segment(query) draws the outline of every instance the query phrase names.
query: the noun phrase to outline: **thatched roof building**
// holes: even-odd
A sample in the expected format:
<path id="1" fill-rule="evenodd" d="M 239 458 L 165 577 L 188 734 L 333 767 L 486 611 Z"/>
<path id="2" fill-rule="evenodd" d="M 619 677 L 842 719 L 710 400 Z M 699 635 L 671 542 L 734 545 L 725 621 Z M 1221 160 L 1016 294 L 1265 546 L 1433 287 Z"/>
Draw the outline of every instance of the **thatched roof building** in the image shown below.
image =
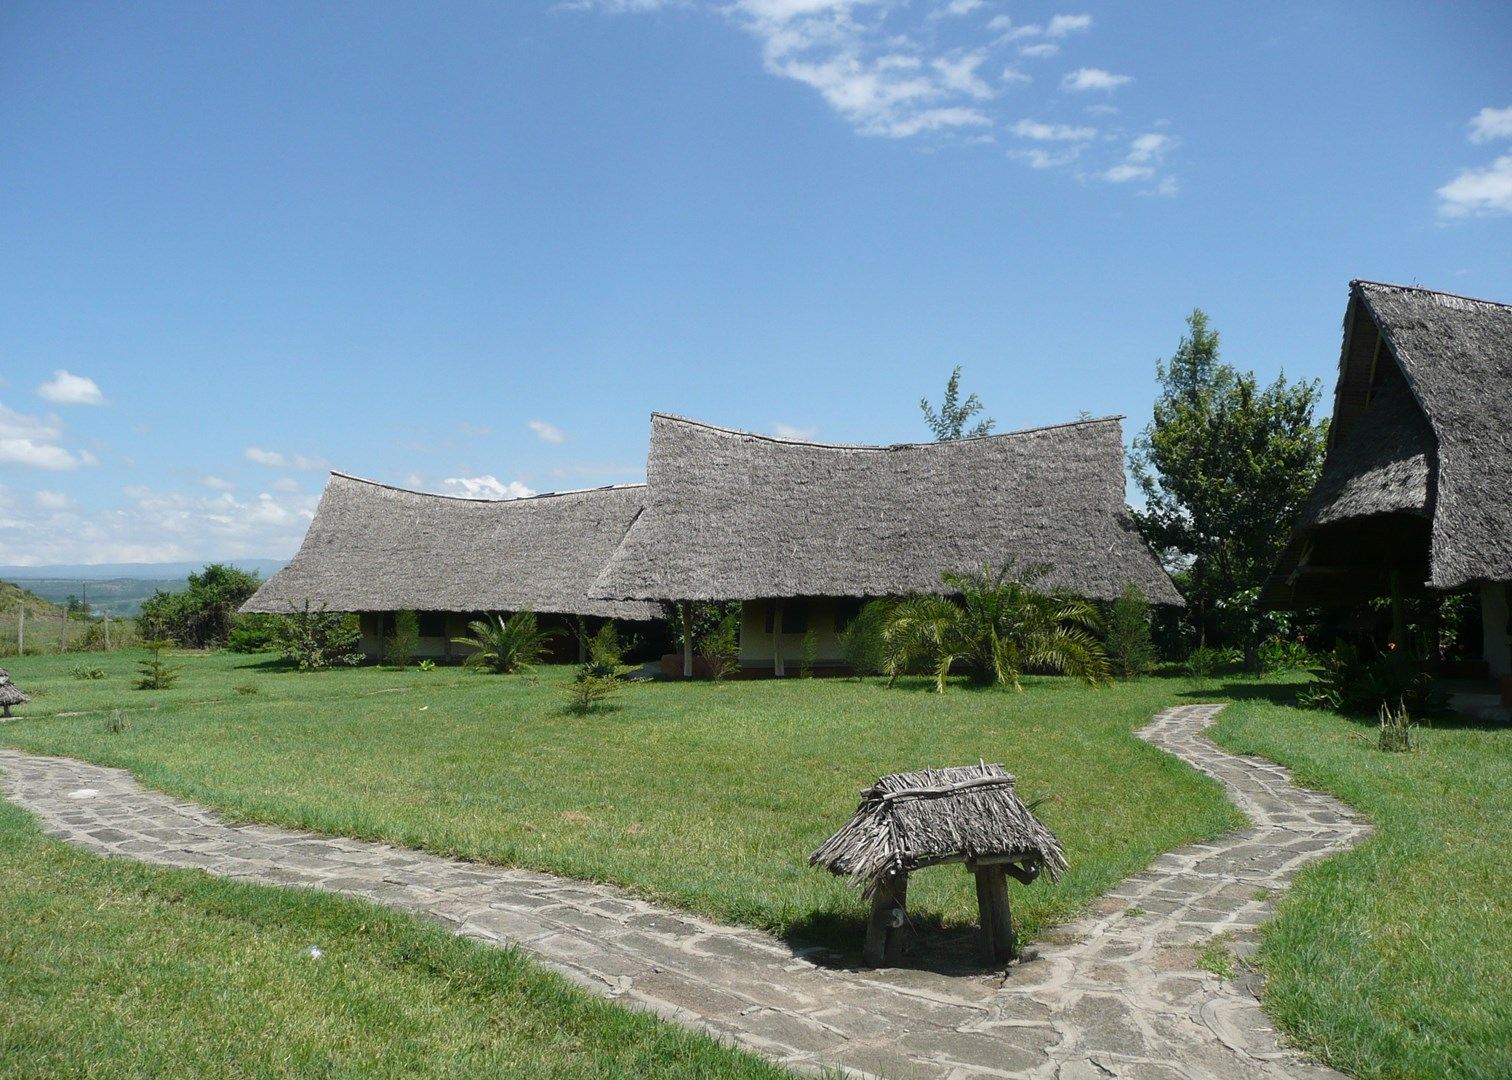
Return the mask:
<path id="1" fill-rule="evenodd" d="M 1117 417 L 951 442 L 886 446 L 833 445 L 780 439 L 653 413 L 646 505 L 596 583 L 597 594 L 618 599 L 689 601 L 814 597 L 870 597 L 942 591 L 942 571 L 979 572 L 984 564 L 1049 565 L 1042 587 L 1112 600 L 1132 581 L 1154 603 L 1181 604 L 1180 596 L 1137 531 L 1124 505 L 1124 449 Z"/>
<path id="2" fill-rule="evenodd" d="M 10 717 L 10 709 L 14 706 L 26 703 L 30 700 L 29 696 L 16 687 L 5 670 L 0 668 L 0 715 Z"/>
<path id="3" fill-rule="evenodd" d="M 661 617 L 655 603 L 606 599 L 592 595 L 592 585 L 646 500 L 644 485 L 620 486 L 510 500 L 484 500 L 420 493 L 333 472 L 298 553 L 245 603 L 243 611 L 285 613 L 304 604 L 346 612 L 511 612 L 520 610 L 637 620 Z"/>
<path id="4" fill-rule="evenodd" d="M 1014 779 L 999 764 L 931 769 L 882 777 L 863 793 L 856 815 L 810 856 L 810 864 L 853 879 L 869 896 L 890 877 L 941 863 L 1010 859 L 1056 879 L 1068 867 L 1059 841 L 1016 794 Z"/>
<path id="5" fill-rule="evenodd" d="M 1265 590 L 1264 599 L 1275 606 L 1344 605 L 1389 592 L 1393 573 L 1404 587 L 1452 591 L 1482 583 L 1512 581 L 1512 321 L 1512 306 L 1411 287 L 1352 281 L 1328 450 L 1322 475 Z"/>

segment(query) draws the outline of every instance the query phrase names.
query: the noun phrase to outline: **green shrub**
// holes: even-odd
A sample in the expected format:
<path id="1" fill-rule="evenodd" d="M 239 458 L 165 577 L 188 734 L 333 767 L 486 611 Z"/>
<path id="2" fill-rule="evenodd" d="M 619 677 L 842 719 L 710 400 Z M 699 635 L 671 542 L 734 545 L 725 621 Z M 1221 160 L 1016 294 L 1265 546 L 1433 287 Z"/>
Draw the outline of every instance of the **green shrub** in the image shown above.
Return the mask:
<path id="1" fill-rule="evenodd" d="M 250 684 L 240 684 L 233 687 L 234 691 L 239 695 L 246 696 L 253 696 L 259 694 L 259 689 L 256 685 Z"/>
<path id="2" fill-rule="evenodd" d="M 583 665 L 574 679 L 564 689 L 567 711 L 576 715 L 587 715 L 604 705 L 619 693 L 623 684 L 615 676 L 596 673 L 595 664 L 591 662 Z"/>
<path id="3" fill-rule="evenodd" d="M 739 662 L 739 628 L 742 608 L 738 605 L 727 605 L 722 607 L 719 617 L 716 621 L 706 625 L 701 637 L 695 638 L 697 655 L 703 660 L 712 680 L 722 680 L 737 670 Z"/>
<path id="4" fill-rule="evenodd" d="M 229 651 L 246 654 L 274 651 L 278 646 L 279 622 L 281 616 L 264 613 L 245 613 L 236 615 L 226 639 L 226 647 Z"/>
<path id="5" fill-rule="evenodd" d="M 400 610 L 395 613 L 393 631 L 385 636 L 383 648 L 385 662 L 391 666 L 403 669 L 409 666 L 418 650 L 420 639 L 418 614 L 412 610 Z"/>
<path id="6" fill-rule="evenodd" d="M 1187 673 L 1194 678 L 1208 678 L 1215 674 L 1235 671 L 1241 668 L 1243 663 L 1243 655 L 1238 649 L 1207 646 L 1201 646 L 1192 650 L 1185 663 Z"/>
<path id="7" fill-rule="evenodd" d="M 1154 668 L 1155 653 L 1151 632 L 1151 606 L 1137 587 L 1130 583 L 1110 607 L 1105 641 L 1109 665 L 1115 677 L 1126 678 L 1146 674 Z"/>
<path id="8" fill-rule="evenodd" d="M 811 629 L 802 634 L 801 643 L 800 678 L 811 678 L 817 661 L 818 646 L 816 634 Z"/>
<path id="9" fill-rule="evenodd" d="M 200 573 L 189 575 L 187 590 L 179 593 L 157 592 L 143 603 L 137 620 L 143 639 L 168 640 L 185 647 L 197 648 L 223 646 L 229 638 L 238 609 L 260 586 L 259 576 L 225 564 L 207 565 Z"/>
<path id="10" fill-rule="evenodd" d="M 1413 749 L 1412 726 L 1408 709 L 1402 705 L 1395 709 L 1383 703 L 1379 711 L 1379 749 L 1388 752 L 1407 752 Z"/>
<path id="11" fill-rule="evenodd" d="M 1314 658 L 1303 642 L 1278 638 L 1273 638 L 1262 643 L 1259 648 L 1259 660 L 1261 671 L 1265 673 L 1275 673 L 1305 669 L 1314 665 Z"/>
<path id="12" fill-rule="evenodd" d="M 174 642 L 166 639 L 143 642 L 151 655 L 137 664 L 139 675 L 133 683 L 134 688 L 142 690 L 165 690 L 171 688 L 178 679 L 181 669 L 169 666 L 163 657 L 163 651 L 173 647 Z"/>
<path id="13" fill-rule="evenodd" d="M 106 674 L 104 670 L 98 667 L 86 665 L 78 665 L 71 669 L 70 673 L 73 678 L 79 680 L 100 680 L 106 678 Z"/>
<path id="14" fill-rule="evenodd" d="M 616 676 L 624 665 L 624 657 L 632 644 L 622 639 L 617 624 L 611 619 L 602 624 L 594 635 L 587 639 L 586 648 L 588 663 L 594 674 L 601 676 Z"/>
<path id="15" fill-rule="evenodd" d="M 1444 697 L 1432 680 L 1411 657 L 1394 649 L 1367 655 L 1350 643 L 1341 643 L 1333 652 L 1320 659 L 1321 674 L 1299 692 L 1298 700 L 1303 706 L 1353 714 L 1379 714 L 1384 707 L 1407 710 L 1420 715 L 1431 712 L 1442 706 Z"/>
<path id="16" fill-rule="evenodd" d="M 874 600 L 866 603 L 839 635 L 839 640 L 843 658 L 856 676 L 884 674 L 887 659 L 885 632 L 888 616 L 894 601 Z"/>
<path id="17" fill-rule="evenodd" d="M 430 672 L 435 670 L 436 664 L 434 660 L 426 658 L 420 661 L 417 666 L 417 669 L 422 672 Z"/>
<path id="18" fill-rule="evenodd" d="M 556 630 L 540 628 L 535 613 L 521 610 L 505 620 L 502 616 L 472 621 L 467 625 L 472 636 L 454 638 L 453 642 L 473 650 L 464 662 L 466 666 L 483 669 L 496 674 L 506 674 L 529 669 L 544 657 L 549 642 L 559 634 Z"/>
<path id="19" fill-rule="evenodd" d="M 324 608 L 311 609 L 307 601 L 302 608 L 293 607 L 288 615 L 280 616 L 276 627 L 275 644 L 282 657 L 293 664 L 302 672 L 322 671 L 338 665 L 356 665 L 364 659 L 358 649 L 360 633 L 355 617 L 348 614 L 328 611 Z"/>

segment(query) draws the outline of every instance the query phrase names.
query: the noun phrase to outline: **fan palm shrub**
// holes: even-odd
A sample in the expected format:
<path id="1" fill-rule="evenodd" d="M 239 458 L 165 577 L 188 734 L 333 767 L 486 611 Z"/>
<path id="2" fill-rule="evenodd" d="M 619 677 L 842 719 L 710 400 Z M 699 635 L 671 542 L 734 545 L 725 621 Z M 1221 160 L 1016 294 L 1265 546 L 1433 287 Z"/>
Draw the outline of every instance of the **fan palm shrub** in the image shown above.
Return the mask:
<path id="1" fill-rule="evenodd" d="M 528 669 L 542 659 L 550 641 L 559 635 L 556 630 L 539 627 L 535 612 L 520 610 L 507 619 L 497 615 L 489 619 L 474 620 L 468 623 L 470 635 L 452 639 L 454 643 L 473 649 L 464 662 L 465 666 L 484 669 L 494 674 L 507 674 Z"/>
<path id="2" fill-rule="evenodd" d="M 892 679 L 909 670 L 924 670 L 934 677 L 936 690 L 943 693 L 950 670 L 960 667 L 979 685 L 1007 685 L 1021 691 L 1023 674 L 1028 670 L 1051 671 L 1076 676 L 1095 686 L 1109 679 L 1109 663 L 1099 636 L 1102 620 L 1095 604 L 1077 597 L 1041 593 L 1030 585 L 1043 571 L 1016 572 L 1011 566 L 995 569 L 987 565 L 980 574 L 944 574 L 942 580 L 953 596 L 914 596 L 894 602 L 887 610 L 883 633 L 886 671 Z"/>

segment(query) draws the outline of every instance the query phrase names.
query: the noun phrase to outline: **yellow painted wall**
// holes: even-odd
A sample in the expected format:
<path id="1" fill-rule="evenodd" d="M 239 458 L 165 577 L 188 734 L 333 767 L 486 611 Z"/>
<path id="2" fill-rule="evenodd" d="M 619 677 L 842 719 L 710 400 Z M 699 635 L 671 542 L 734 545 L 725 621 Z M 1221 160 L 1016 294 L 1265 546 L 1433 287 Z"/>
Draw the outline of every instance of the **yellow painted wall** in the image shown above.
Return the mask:
<path id="1" fill-rule="evenodd" d="M 803 605 L 808 611 L 808 629 L 814 634 L 816 649 L 815 666 L 835 666 L 843 663 L 843 652 L 836 628 L 837 601 L 828 598 L 784 599 L 781 606 L 786 613 L 796 605 Z M 773 601 L 745 601 L 742 606 L 739 657 L 741 667 L 770 667 L 774 665 L 776 643 L 773 635 L 766 631 L 766 617 Z M 780 635 L 782 655 L 790 674 L 796 674 L 803 655 L 803 633 L 784 633 Z"/>

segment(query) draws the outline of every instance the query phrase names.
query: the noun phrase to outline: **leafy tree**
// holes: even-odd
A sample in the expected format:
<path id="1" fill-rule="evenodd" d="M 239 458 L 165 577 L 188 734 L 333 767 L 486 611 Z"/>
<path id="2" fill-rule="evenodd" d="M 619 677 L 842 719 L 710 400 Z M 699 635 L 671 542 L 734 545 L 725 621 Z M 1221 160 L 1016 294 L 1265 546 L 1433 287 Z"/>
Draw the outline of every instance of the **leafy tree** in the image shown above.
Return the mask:
<path id="1" fill-rule="evenodd" d="M 1020 691 L 1025 670 L 1049 670 L 1077 676 L 1094 685 L 1108 679 L 1107 657 L 1097 635 L 1102 625 L 1096 605 L 1077 597 L 1039 593 L 1029 583 L 1044 573 L 1032 570 L 1016 574 L 1011 566 L 995 570 L 988 566 L 979 575 L 945 574 L 941 580 L 956 596 L 916 596 L 897 601 L 888 612 L 883 636 L 886 650 L 885 670 L 894 679 L 905 671 L 923 668 L 934 676 L 937 692 L 944 692 L 949 671 L 960 664 L 978 685 L 1008 685 Z"/>
<path id="2" fill-rule="evenodd" d="M 180 646 L 191 648 L 217 647 L 225 644 L 231 632 L 238 608 L 260 587 L 259 575 L 224 564 L 208 564 L 199 574 L 189 574 L 186 591 L 170 593 L 159 590 L 142 604 L 138 624 L 143 639 L 169 639 Z"/>
<path id="3" fill-rule="evenodd" d="M 360 634 L 355 618 L 345 613 L 327 611 L 324 607 L 312 610 L 307 601 L 302 607 L 292 607 L 289 614 L 280 618 L 275 631 L 275 643 L 281 655 L 303 672 L 322 671 L 337 665 L 354 665 L 361 662 L 362 656 L 358 649 Z"/>
<path id="4" fill-rule="evenodd" d="M 1168 364 L 1156 363 L 1160 391 L 1150 424 L 1135 441 L 1129 462 L 1146 507 L 1135 514 L 1143 534 L 1164 557 L 1169 569 L 1186 571 L 1188 598 L 1201 642 L 1212 632 L 1253 652 L 1258 640 L 1254 594 L 1277 558 L 1301 506 L 1318 478 L 1325 446 L 1326 424 L 1312 420 L 1321 389 L 1317 381 L 1289 384 L 1283 374 L 1267 387 L 1260 387 L 1253 373 L 1242 373 L 1219 359 L 1219 336 L 1200 309 L 1187 318 L 1187 332 Z"/>
<path id="5" fill-rule="evenodd" d="M 1109 611 L 1106 647 L 1110 666 L 1114 675 L 1126 678 L 1148 673 L 1154 667 L 1155 655 L 1151 632 L 1151 616 L 1150 605 L 1136 586 L 1130 583 L 1112 604 Z"/>
<path id="6" fill-rule="evenodd" d="M 556 630 L 539 628 L 535 612 L 520 610 L 507 619 L 497 615 L 490 619 L 474 620 L 467 625 L 472 635 L 452 639 L 454 643 L 473 649 L 464 662 L 466 666 L 485 669 L 493 674 L 507 674 L 528 669 L 542 659 L 551 640 L 559 634 Z"/>
<path id="7" fill-rule="evenodd" d="M 983 406 L 975 393 L 968 396 L 964 402 L 960 401 L 960 384 L 961 367 L 957 364 L 948 380 L 944 396 L 938 414 L 926 398 L 921 398 L 919 404 L 927 425 L 934 434 L 937 441 L 949 441 L 988 435 L 996 422 L 990 417 L 981 419 L 967 431 L 966 424 L 977 414 L 983 410 Z"/>

